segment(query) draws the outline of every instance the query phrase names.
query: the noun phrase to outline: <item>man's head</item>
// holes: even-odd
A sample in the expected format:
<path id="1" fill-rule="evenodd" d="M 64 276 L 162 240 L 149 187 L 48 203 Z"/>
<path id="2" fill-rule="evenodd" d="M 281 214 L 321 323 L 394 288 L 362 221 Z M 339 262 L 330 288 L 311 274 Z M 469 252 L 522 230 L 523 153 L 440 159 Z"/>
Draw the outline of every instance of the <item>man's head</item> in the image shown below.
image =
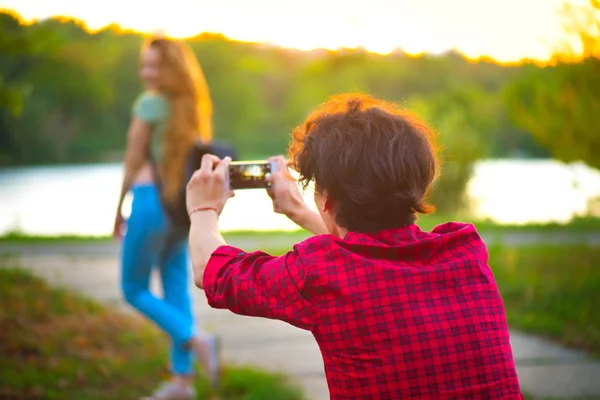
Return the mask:
<path id="1" fill-rule="evenodd" d="M 314 181 L 315 185 L 315 201 L 328 230 L 334 234 L 338 232 L 337 227 L 353 232 L 374 232 L 408 225 L 415 222 L 417 213 L 427 214 L 435 209 L 426 202 L 427 193 L 438 171 L 437 152 L 433 132 L 420 120 L 412 114 L 389 103 L 361 94 L 343 94 L 331 97 L 326 103 L 311 113 L 307 119 L 293 131 L 293 137 L 289 151 L 301 181 L 305 186 Z"/>

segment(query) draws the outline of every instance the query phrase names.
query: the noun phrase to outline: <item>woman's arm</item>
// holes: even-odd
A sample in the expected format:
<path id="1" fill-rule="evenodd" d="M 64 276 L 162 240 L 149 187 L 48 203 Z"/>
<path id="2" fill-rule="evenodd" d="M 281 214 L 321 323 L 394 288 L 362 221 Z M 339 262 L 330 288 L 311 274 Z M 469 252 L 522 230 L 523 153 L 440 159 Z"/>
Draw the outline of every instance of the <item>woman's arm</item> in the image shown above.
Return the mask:
<path id="1" fill-rule="evenodd" d="M 128 132 L 128 138 L 124 162 L 124 175 L 119 199 L 117 209 L 117 213 L 115 221 L 114 236 L 120 236 L 123 219 L 121 213 L 121 209 L 124 198 L 132 184 L 134 179 L 147 160 L 147 155 L 151 133 L 151 125 L 139 118 L 134 116 L 130 124 Z"/>

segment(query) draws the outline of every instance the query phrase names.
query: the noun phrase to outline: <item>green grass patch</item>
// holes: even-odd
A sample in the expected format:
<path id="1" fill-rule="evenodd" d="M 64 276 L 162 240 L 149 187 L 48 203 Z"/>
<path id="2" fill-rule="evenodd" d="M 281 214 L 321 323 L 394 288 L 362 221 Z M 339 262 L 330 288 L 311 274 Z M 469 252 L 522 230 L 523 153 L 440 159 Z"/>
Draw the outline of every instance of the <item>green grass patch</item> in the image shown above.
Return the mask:
<path id="1" fill-rule="evenodd" d="M 47 236 L 41 235 L 30 235 L 18 232 L 11 232 L 0 236 L 0 243 L 33 243 L 31 244 L 40 243 L 75 242 L 97 242 L 114 240 L 109 236 L 97 236 L 75 235 L 51 235 Z"/>
<path id="2" fill-rule="evenodd" d="M 22 270 L 0 268 L 0 328 L 0 398 L 97 400 L 104 399 L 136 399 L 151 392 L 160 381 L 168 377 L 167 360 L 167 338 L 151 325 L 140 318 L 112 310 L 86 298 L 65 290 L 50 288 L 41 280 Z M 302 391 L 282 375 L 260 371 L 247 367 L 225 368 L 219 399 L 251 400 L 255 399 L 292 400 L 302 399 Z M 205 379 L 197 379 L 199 398 L 212 395 Z"/>
<path id="3" fill-rule="evenodd" d="M 115 240 L 112 236 L 59 235 L 53 236 L 31 235 L 15 232 L 4 234 L 0 236 L 0 243 L 23 243 L 40 244 L 67 243 L 104 242 L 109 242 Z M 301 229 L 291 231 L 251 231 L 247 230 L 237 231 L 227 231 L 223 232 L 223 236 L 227 239 L 246 238 L 266 239 L 275 236 L 290 238 L 291 239 L 300 238 L 299 241 L 311 233 Z"/>
<path id="4" fill-rule="evenodd" d="M 509 324 L 513 328 L 543 335 L 557 340 L 567 345 L 583 349 L 600 357 L 600 248 L 581 246 L 562 246 L 558 247 L 538 246 L 519 248 L 507 248 L 498 246 L 489 248 L 489 262 L 504 300 Z"/>
<path id="5" fill-rule="evenodd" d="M 435 214 L 420 216 L 417 222 L 421 229 L 429 231 L 438 225 L 451 221 L 469 222 L 475 224 L 479 232 L 490 232 L 494 233 L 515 232 L 549 233 L 553 232 L 594 233 L 600 232 L 600 217 L 578 217 L 566 224 L 554 223 L 532 224 L 501 224 L 488 220 L 482 220 L 461 216 L 439 215 Z M 52 236 L 30 235 L 19 232 L 12 232 L 0 236 L 0 243 L 31 243 L 86 242 L 112 241 L 112 236 L 92 236 L 62 235 Z M 237 238 L 267 238 L 275 235 L 288 238 L 292 241 L 296 239 L 300 240 L 308 235 L 307 231 L 300 229 L 293 231 L 251 231 L 247 230 L 222 232 L 226 239 Z"/>

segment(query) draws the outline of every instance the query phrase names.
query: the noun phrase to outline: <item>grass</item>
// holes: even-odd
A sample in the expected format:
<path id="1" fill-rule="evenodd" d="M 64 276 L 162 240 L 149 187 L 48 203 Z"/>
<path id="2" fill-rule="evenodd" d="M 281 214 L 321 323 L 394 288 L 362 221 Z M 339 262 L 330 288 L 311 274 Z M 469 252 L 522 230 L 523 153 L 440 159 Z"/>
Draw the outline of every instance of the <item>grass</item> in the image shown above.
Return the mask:
<path id="1" fill-rule="evenodd" d="M 566 232 L 581 233 L 600 232 L 600 217 L 578 217 L 565 224 L 555 223 L 531 224 L 501 224 L 488 220 L 480 220 L 467 217 L 432 214 L 433 215 L 420 216 L 418 223 L 423 230 L 429 231 L 437 225 L 450 221 L 473 222 L 480 232 L 491 232 L 498 233 L 519 231 L 520 232 L 546 233 L 553 232 Z M 30 235 L 21 232 L 15 231 L 0 235 L 0 243 L 39 243 L 109 241 L 113 239 L 109 236 L 95 236 L 61 235 L 52 236 Z M 256 237 L 261 238 L 275 235 L 288 237 L 292 240 L 299 237 L 305 237 L 308 232 L 299 229 L 295 231 L 231 231 L 223 233 L 226 238 Z"/>
<path id="2" fill-rule="evenodd" d="M 65 290 L 49 288 L 43 281 L 22 270 L 0 268 L 0 297 L 2 301 L 0 314 L 0 398 L 21 399 L 76 399 L 81 400 L 110 399 L 135 399 L 152 391 L 160 380 L 168 376 L 166 365 L 167 339 L 148 323 L 139 318 L 109 309 L 95 302 Z M 240 400 L 270 399 L 275 400 L 296 400 L 302 398 L 301 390 L 282 375 L 258 371 L 248 367 L 233 367 L 225 370 L 221 388 L 218 398 Z M 200 395 L 210 395 L 206 379 L 197 379 L 197 388 Z"/>
<path id="3" fill-rule="evenodd" d="M 30 243 L 35 244 L 40 243 L 49 244 L 63 242 L 73 242 L 77 243 L 110 241 L 115 240 L 110 236 L 97 236 L 75 235 L 57 235 L 53 236 L 31 235 L 19 232 L 10 232 L 0 236 L 0 243 Z M 247 237 L 266 238 L 276 235 L 281 236 L 286 236 L 291 238 L 300 237 L 306 237 L 307 231 L 299 229 L 294 231 L 254 231 L 244 230 L 223 232 L 224 238 L 243 238 Z"/>
<path id="4" fill-rule="evenodd" d="M 97 236 L 75 235 L 50 235 L 46 236 L 42 235 L 31 235 L 20 232 L 14 231 L 0 236 L 0 243 L 43 243 L 66 242 L 87 242 L 92 241 L 96 242 L 101 241 L 109 241 L 113 238 L 109 236 Z"/>
<path id="5" fill-rule="evenodd" d="M 560 341 L 566 345 L 586 350 L 600 357 L 600 248 L 581 246 L 564 246 L 554 247 L 534 246 L 519 248 L 490 247 L 490 266 L 491 266 L 505 304 L 509 325 L 513 328 L 542 335 Z"/>

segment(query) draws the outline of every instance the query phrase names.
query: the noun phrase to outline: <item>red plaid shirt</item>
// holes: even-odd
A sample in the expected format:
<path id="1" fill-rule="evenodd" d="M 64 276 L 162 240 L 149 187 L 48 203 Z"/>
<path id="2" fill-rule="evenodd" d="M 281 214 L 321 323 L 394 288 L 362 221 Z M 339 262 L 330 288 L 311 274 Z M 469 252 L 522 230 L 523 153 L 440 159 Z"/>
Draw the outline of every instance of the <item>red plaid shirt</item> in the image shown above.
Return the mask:
<path id="1" fill-rule="evenodd" d="M 487 249 L 472 224 L 448 223 L 437 227 L 431 233 L 422 231 L 415 225 L 372 234 L 348 233 L 343 240 L 330 235 L 314 236 L 295 246 L 293 250 L 278 258 L 261 252 L 248 253 L 226 245 L 214 251 L 202 280 L 211 307 L 228 309 L 239 314 L 278 319 L 312 332 L 322 352 L 331 399 L 522 399 L 514 364 L 503 303 L 487 260 Z"/>

